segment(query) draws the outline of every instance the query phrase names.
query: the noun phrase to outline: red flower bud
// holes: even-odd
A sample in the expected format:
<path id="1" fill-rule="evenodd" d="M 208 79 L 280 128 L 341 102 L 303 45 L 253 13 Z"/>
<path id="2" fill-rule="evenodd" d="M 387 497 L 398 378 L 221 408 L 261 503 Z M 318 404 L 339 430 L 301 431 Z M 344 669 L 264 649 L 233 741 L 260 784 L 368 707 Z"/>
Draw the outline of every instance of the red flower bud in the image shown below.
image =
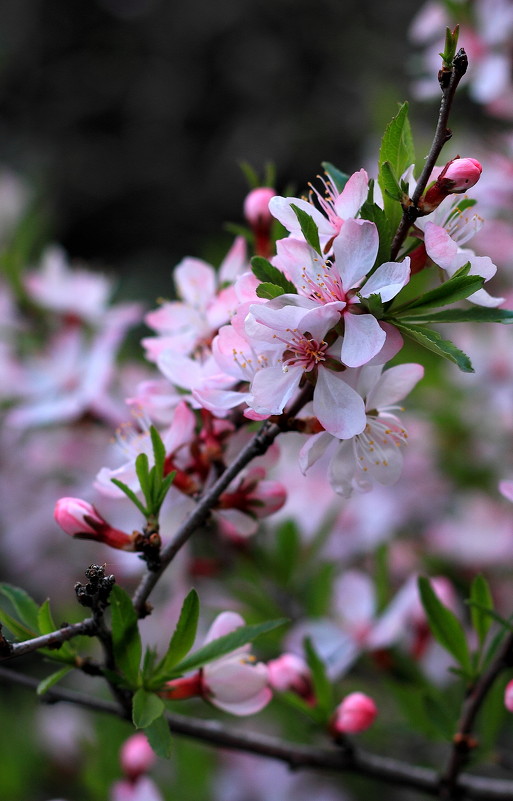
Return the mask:
<path id="1" fill-rule="evenodd" d="M 265 225 L 270 227 L 273 219 L 268 207 L 270 199 L 276 195 L 275 189 L 267 187 L 259 187 L 249 192 L 244 201 L 244 215 L 249 224 L 253 227 Z"/>
<path id="2" fill-rule="evenodd" d="M 363 731 L 370 727 L 374 721 L 378 713 L 376 705 L 370 697 L 360 692 L 355 692 L 348 695 L 336 709 L 331 724 L 331 729 L 333 734 L 351 734 Z"/>
<path id="3" fill-rule="evenodd" d="M 462 158 L 458 156 L 446 164 L 433 185 L 429 187 L 424 196 L 419 202 L 419 207 L 425 215 L 432 211 L 450 194 L 465 192 L 476 184 L 482 174 L 482 165 L 474 158 Z"/>
<path id="4" fill-rule="evenodd" d="M 114 548 L 131 551 L 135 550 L 133 538 L 126 533 L 112 527 L 99 513 L 94 506 L 79 498 L 65 497 L 57 501 L 54 512 L 54 518 L 64 532 L 77 539 L 89 539 L 98 541 Z"/>

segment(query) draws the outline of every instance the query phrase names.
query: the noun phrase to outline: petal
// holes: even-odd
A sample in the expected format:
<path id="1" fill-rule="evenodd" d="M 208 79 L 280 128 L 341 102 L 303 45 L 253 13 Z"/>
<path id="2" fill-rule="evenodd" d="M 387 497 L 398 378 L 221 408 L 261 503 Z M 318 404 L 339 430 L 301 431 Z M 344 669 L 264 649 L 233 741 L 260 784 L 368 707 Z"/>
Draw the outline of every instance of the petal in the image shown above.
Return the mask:
<path id="1" fill-rule="evenodd" d="M 396 296 L 399 291 L 408 283 L 410 275 L 410 260 L 407 256 L 402 263 L 393 262 L 388 262 L 381 265 L 376 270 L 365 283 L 361 291 L 362 297 L 369 297 L 373 294 L 379 294 L 383 302 L 387 302 Z"/>
<path id="2" fill-rule="evenodd" d="M 346 292 L 357 285 L 373 267 L 379 249 L 379 237 L 375 224 L 369 221 L 360 221 L 349 219 L 344 224 L 340 232 L 333 242 L 333 247 L 336 265 L 342 280 L 343 287 Z"/>
<path id="3" fill-rule="evenodd" d="M 248 269 L 247 258 L 247 249 L 244 237 L 239 236 L 235 238 L 234 242 L 221 264 L 219 270 L 219 283 L 223 284 L 227 282 L 233 283 L 238 276 Z"/>
<path id="4" fill-rule="evenodd" d="M 455 271 L 454 265 L 457 258 L 458 250 L 457 244 L 452 239 L 444 228 L 430 222 L 425 225 L 424 242 L 426 251 L 431 260 L 440 267 L 447 270 L 450 274 Z M 458 268 L 463 265 L 458 264 Z"/>
<path id="5" fill-rule="evenodd" d="M 314 435 L 310 435 L 301 449 L 299 453 L 299 465 L 303 474 L 320 458 L 322 457 L 326 449 L 334 440 L 331 434 L 325 431 Z"/>
<path id="6" fill-rule="evenodd" d="M 302 240 L 303 236 L 299 222 L 294 211 L 291 207 L 292 204 L 304 211 L 311 217 L 317 226 L 319 231 L 319 235 L 329 236 L 333 236 L 333 229 L 329 222 L 320 211 L 308 202 L 299 198 L 274 196 L 269 203 L 269 209 L 272 215 L 284 225 L 285 227 L 293 236 Z"/>
<path id="7" fill-rule="evenodd" d="M 240 614 L 230 611 L 226 611 L 217 616 L 211 625 L 204 641 L 204 646 L 212 641 L 232 632 L 232 631 L 245 625 L 245 621 Z"/>
<path id="8" fill-rule="evenodd" d="M 350 176 L 343 190 L 336 200 L 334 206 L 337 216 L 344 220 L 355 217 L 368 196 L 368 176 L 365 170 L 361 169 Z"/>
<path id="9" fill-rule="evenodd" d="M 366 406 L 368 410 L 377 409 L 389 406 L 396 403 L 406 397 L 422 378 L 424 374 L 424 369 L 420 364 L 410 363 L 395 366 L 383 372 L 380 378 L 368 394 L 367 399 Z"/>
<path id="10" fill-rule="evenodd" d="M 192 306 L 199 309 L 205 308 L 209 300 L 214 296 L 216 287 L 216 276 L 213 267 L 205 262 L 199 259 L 188 257 L 180 262 L 176 267 L 173 274 L 177 292 L 182 299 Z"/>
<path id="11" fill-rule="evenodd" d="M 351 439 L 341 443 L 329 465 L 328 474 L 328 479 L 330 484 L 335 492 L 343 497 L 348 498 L 353 494 L 354 489 L 353 480 L 356 468 L 353 444 Z"/>
<path id="12" fill-rule="evenodd" d="M 346 313 L 344 317 L 344 334 L 341 352 L 341 361 L 349 367 L 358 367 L 365 364 L 377 354 L 382 349 L 386 339 L 386 334 L 372 314 L 356 314 Z"/>
<path id="13" fill-rule="evenodd" d="M 251 394 L 247 402 L 252 409 L 260 414 L 270 415 L 275 414 L 281 414 L 296 390 L 303 374 L 303 367 L 291 367 L 285 372 L 282 367 L 275 367 L 265 368 L 256 373 L 251 386 Z"/>
<path id="14" fill-rule="evenodd" d="M 330 370 L 321 367 L 318 372 L 318 378 L 314 392 L 313 405 L 314 413 L 327 431 L 340 439 L 347 439 L 362 432 L 366 424 L 366 420 L 363 400 L 360 395 L 346 383 L 340 375 Z"/>

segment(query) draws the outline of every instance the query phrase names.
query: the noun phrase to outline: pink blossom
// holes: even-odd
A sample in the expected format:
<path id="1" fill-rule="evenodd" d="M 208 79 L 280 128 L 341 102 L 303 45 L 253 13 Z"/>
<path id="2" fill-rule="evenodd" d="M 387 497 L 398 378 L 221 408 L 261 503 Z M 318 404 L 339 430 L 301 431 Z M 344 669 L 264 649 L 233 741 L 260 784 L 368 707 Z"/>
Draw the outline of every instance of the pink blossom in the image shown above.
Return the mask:
<path id="1" fill-rule="evenodd" d="M 513 680 L 510 680 L 506 686 L 504 694 L 504 704 L 506 708 L 509 712 L 513 712 Z"/>
<path id="2" fill-rule="evenodd" d="M 311 700 L 313 691 L 310 670 L 305 660 L 301 657 L 293 653 L 283 653 L 281 656 L 267 663 L 269 683 L 273 689 L 282 692 L 289 691 L 293 692 L 306 699 Z"/>
<path id="3" fill-rule="evenodd" d="M 513 480 L 502 480 L 499 484 L 499 489 L 502 495 L 509 500 L 513 502 Z"/>
<path id="4" fill-rule="evenodd" d="M 122 769 L 127 778 L 133 782 L 150 769 L 156 763 L 156 755 L 151 747 L 145 734 L 140 731 L 127 739 L 123 744 L 120 754 L 120 760 Z"/>
<path id="5" fill-rule="evenodd" d="M 111 547 L 123 550 L 131 551 L 135 550 L 133 538 L 126 533 L 112 527 L 107 522 L 99 513 L 95 507 L 80 498 L 64 497 L 57 501 L 54 512 L 54 518 L 63 531 L 76 539 L 88 539 L 103 543 Z"/>
<path id="6" fill-rule="evenodd" d="M 439 174 L 434 183 L 427 190 L 417 205 L 426 213 L 433 212 L 449 194 L 459 194 L 465 192 L 477 183 L 482 173 L 482 166 L 475 158 L 461 158 L 457 156 L 446 164 Z"/>
<path id="7" fill-rule="evenodd" d="M 244 201 L 244 216 L 252 226 L 259 225 L 263 223 L 269 225 L 272 221 L 272 216 L 269 210 L 269 202 L 276 194 L 275 190 L 269 187 L 257 187 L 248 193 Z"/>
<path id="8" fill-rule="evenodd" d="M 111 788 L 109 801 L 163 801 L 163 797 L 159 789 L 152 779 L 146 776 L 142 776 L 135 781 L 123 780 L 114 783 Z"/>
<path id="9" fill-rule="evenodd" d="M 237 478 L 220 497 L 216 509 L 215 515 L 225 534 L 234 538 L 250 536 L 256 532 L 258 527 L 258 520 L 267 517 L 282 508 L 286 500 L 287 492 L 285 487 L 282 483 L 272 480 L 265 480 L 266 470 L 260 466 L 254 466 Z"/>
<path id="10" fill-rule="evenodd" d="M 346 696 L 336 709 L 331 724 L 331 729 L 334 734 L 352 734 L 361 732 L 369 728 L 373 723 L 378 714 L 378 710 L 376 705 L 372 698 L 365 694 L 360 692 L 353 692 Z"/>

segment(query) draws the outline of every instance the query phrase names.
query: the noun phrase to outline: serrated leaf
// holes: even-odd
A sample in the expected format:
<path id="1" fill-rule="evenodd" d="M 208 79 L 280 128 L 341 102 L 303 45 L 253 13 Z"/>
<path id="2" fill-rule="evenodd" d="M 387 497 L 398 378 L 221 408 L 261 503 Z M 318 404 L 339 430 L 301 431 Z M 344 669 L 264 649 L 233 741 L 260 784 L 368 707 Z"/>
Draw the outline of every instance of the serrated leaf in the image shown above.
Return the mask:
<path id="1" fill-rule="evenodd" d="M 272 283 L 265 282 L 260 284 L 256 289 L 257 296 L 263 299 L 273 299 L 280 296 L 284 293 L 282 288 Z"/>
<path id="2" fill-rule="evenodd" d="M 111 478 L 111 482 L 116 486 L 123 491 L 125 495 L 129 498 L 144 516 L 147 517 L 148 515 L 148 511 L 143 505 L 137 497 L 133 490 L 124 483 L 118 479 Z"/>
<path id="3" fill-rule="evenodd" d="M 304 639 L 304 647 L 306 660 L 311 673 L 311 677 L 316 705 L 317 709 L 326 721 L 333 711 L 334 702 L 332 685 L 327 676 L 326 668 L 316 651 L 309 637 Z"/>
<path id="4" fill-rule="evenodd" d="M 143 688 L 139 688 L 135 693 L 133 697 L 132 708 L 132 719 L 135 727 L 145 729 L 151 725 L 157 718 L 163 714 L 165 708 L 162 699 L 152 692 L 149 692 Z"/>
<path id="5" fill-rule="evenodd" d="M 251 260 L 251 265 L 253 273 L 260 281 L 274 284 L 282 288 L 284 293 L 293 294 L 297 294 L 297 290 L 294 284 L 277 268 L 266 259 L 260 256 L 254 256 Z"/>
<path id="6" fill-rule="evenodd" d="M 409 315 L 412 310 L 414 315 L 421 314 L 424 309 L 443 306 L 465 299 L 481 288 L 484 283 L 484 279 L 480 276 L 454 276 L 447 281 L 405 305 L 394 310 L 392 315 L 401 317 Z"/>
<path id="7" fill-rule="evenodd" d="M 385 161 L 382 165 L 382 176 L 384 187 L 384 192 L 393 200 L 401 202 L 404 194 L 399 182 L 389 161 Z"/>
<path id="8" fill-rule="evenodd" d="M 322 162 L 322 166 L 325 171 L 340 194 L 342 192 L 350 176 L 349 176 L 341 171 L 329 162 L 325 161 Z"/>
<path id="9" fill-rule="evenodd" d="M 112 617 L 112 636 L 114 653 L 117 667 L 122 673 L 132 688 L 138 687 L 139 671 L 142 652 L 142 646 L 138 626 L 138 618 L 130 597 L 117 583 L 112 589 L 110 596 L 110 602 Z"/>
<path id="10" fill-rule="evenodd" d="M 172 754 L 172 749 L 173 741 L 169 726 L 165 717 L 165 713 L 162 713 L 159 717 L 155 718 L 150 725 L 144 728 L 144 731 L 152 748 L 157 755 L 165 759 L 169 759 Z"/>
<path id="11" fill-rule="evenodd" d="M 364 303 L 367 308 L 372 315 L 378 319 L 382 318 L 384 311 L 384 305 L 382 300 L 379 294 L 374 294 L 364 299 Z"/>
<path id="12" fill-rule="evenodd" d="M 389 197 L 386 190 L 390 188 L 388 184 L 389 176 L 386 171 L 389 169 L 399 178 L 411 164 L 415 163 L 415 155 L 408 115 L 408 103 L 403 103 L 398 113 L 387 126 L 381 142 L 379 157 L 378 182 L 383 194 L 384 211 L 389 223 L 388 230 L 384 232 L 386 239 L 384 243 L 387 253 L 402 216 L 402 206 L 398 201 Z M 389 168 L 384 169 L 384 164 L 388 164 Z"/>
<path id="13" fill-rule="evenodd" d="M 188 654 L 194 643 L 196 635 L 200 606 L 198 594 L 193 588 L 184 600 L 181 610 L 178 622 L 169 644 L 167 653 L 159 667 L 159 670 L 168 671 Z"/>
<path id="14" fill-rule="evenodd" d="M 48 690 L 56 684 L 70 672 L 74 668 L 67 666 L 55 672 L 40 682 L 36 688 L 36 692 L 38 696 L 44 695 Z"/>
<path id="15" fill-rule="evenodd" d="M 446 359 L 456 363 L 460 370 L 464 372 L 475 372 L 468 356 L 448 340 L 444 340 L 438 332 L 428 328 L 415 325 L 405 324 L 395 320 L 393 322 L 396 327 L 407 336 L 420 344 L 427 349 Z"/>
<path id="16" fill-rule="evenodd" d="M 360 210 L 360 218 L 366 220 L 373 222 L 376 226 L 379 236 L 379 248 L 374 267 L 378 266 L 389 260 L 390 252 L 390 244 L 395 233 L 396 227 L 392 227 L 391 223 L 384 210 L 371 200 L 366 200 Z M 372 189 L 370 189 L 369 194 L 371 193 Z"/>
<path id="17" fill-rule="evenodd" d="M 287 622 L 284 618 L 240 627 L 230 633 L 214 640 L 186 658 L 173 666 L 171 677 L 196 669 L 214 660 L 226 655 L 251 642 L 261 635 L 265 634 Z"/>
<path id="18" fill-rule="evenodd" d="M 472 666 L 471 657 L 463 627 L 452 611 L 443 605 L 432 588 L 428 579 L 424 577 L 419 577 L 418 584 L 421 601 L 426 614 L 431 632 L 437 641 L 454 657 L 458 664 L 468 676 L 472 674 Z"/>
<path id="19" fill-rule="evenodd" d="M 451 323 L 470 322 L 513 324 L 513 310 L 474 306 L 467 308 L 455 308 L 418 316 L 415 313 L 410 316 L 407 312 L 404 316 L 404 322 L 422 325 L 426 323 Z"/>
<path id="20" fill-rule="evenodd" d="M 481 575 L 477 575 L 473 580 L 470 591 L 470 602 L 474 602 L 471 608 L 471 616 L 472 624 L 478 636 L 481 647 L 482 646 L 492 623 L 490 615 L 485 613 L 482 608 L 493 610 L 494 606 L 493 599 L 489 585 L 486 579 Z"/>
<path id="21" fill-rule="evenodd" d="M 38 606 L 32 597 L 27 594 L 23 589 L 3 582 L 0 586 L 0 594 L 7 598 L 17 614 L 20 621 L 28 628 L 33 631 L 38 632 Z"/>
<path id="22" fill-rule="evenodd" d="M 322 255 L 321 247 L 319 237 L 318 229 L 312 217 L 305 211 L 294 204 L 291 204 L 291 208 L 294 212 L 297 218 L 306 241 L 318 254 Z"/>

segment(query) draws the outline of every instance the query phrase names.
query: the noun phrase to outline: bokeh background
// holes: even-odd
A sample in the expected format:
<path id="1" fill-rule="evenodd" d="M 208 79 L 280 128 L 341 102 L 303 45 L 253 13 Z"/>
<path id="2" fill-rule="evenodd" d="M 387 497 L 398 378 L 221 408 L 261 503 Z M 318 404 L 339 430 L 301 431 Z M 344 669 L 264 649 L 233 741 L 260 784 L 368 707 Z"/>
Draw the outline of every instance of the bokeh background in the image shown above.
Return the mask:
<path id="1" fill-rule="evenodd" d="M 238 163 L 247 161 L 261 174 L 267 161 L 276 164 L 279 189 L 293 182 L 299 190 L 319 171 L 321 160 L 329 160 L 348 171 L 360 167 L 373 132 L 381 132 L 400 101 L 408 97 L 408 69 L 414 54 L 406 34 L 417 6 L 409 0 L 249 0 L 75 0 L 18 0 L 1 4 L 0 49 L 0 159 L 37 187 L 53 238 L 65 247 L 70 256 L 122 274 L 125 295 L 141 294 L 151 300 L 164 291 L 162 278 L 185 253 L 215 259 L 231 240 L 222 227 L 228 221 L 241 222 L 241 203 L 248 186 Z"/>

